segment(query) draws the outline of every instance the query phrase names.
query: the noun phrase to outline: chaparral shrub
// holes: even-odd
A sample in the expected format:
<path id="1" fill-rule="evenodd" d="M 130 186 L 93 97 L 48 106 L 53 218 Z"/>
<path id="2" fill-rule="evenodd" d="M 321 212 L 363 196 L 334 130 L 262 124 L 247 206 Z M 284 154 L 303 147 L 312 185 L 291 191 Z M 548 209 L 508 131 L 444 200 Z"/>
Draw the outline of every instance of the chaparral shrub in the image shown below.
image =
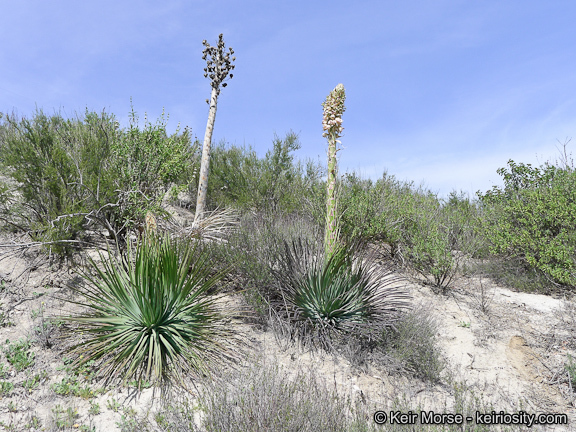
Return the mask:
<path id="1" fill-rule="evenodd" d="M 211 153 L 210 180 L 208 187 L 208 208 L 233 207 L 246 211 L 263 212 L 270 214 L 303 214 L 310 211 L 317 212 L 326 210 L 319 210 L 318 200 L 321 196 L 321 168 L 310 160 L 304 165 L 295 161 L 293 152 L 301 148 L 297 135 L 290 131 L 283 139 L 275 136 L 272 149 L 268 150 L 263 158 L 259 157 L 251 147 L 240 147 L 223 143 L 214 146 Z"/>
<path id="2" fill-rule="evenodd" d="M 81 240 L 86 228 L 101 231 L 105 229 L 110 236 L 121 241 L 129 229 L 142 223 L 147 210 L 158 211 L 160 202 L 172 183 L 184 183 L 192 171 L 194 150 L 187 130 L 168 135 L 163 117 L 154 125 L 146 121 L 143 129 L 139 129 L 137 115 L 132 111 L 128 128 L 122 130 L 112 114 L 85 111 L 84 118 L 65 118 L 59 114 L 49 116 L 39 110 L 30 118 L 17 118 L 14 114 L 2 118 L 0 141 L 0 164 L 5 177 L 0 183 L 0 190 L 4 205 L 0 207 L 2 219 L 14 227 L 30 233 L 33 239 L 48 242 L 59 242 L 60 248 L 52 245 L 53 251 L 66 252 L 74 241 Z"/>
<path id="3" fill-rule="evenodd" d="M 490 241 L 490 251 L 494 254 L 520 259 L 530 267 L 538 270 L 555 283 L 576 286 L 576 171 L 569 166 L 562 168 L 548 163 L 536 169 L 529 164 L 517 164 L 511 159 L 508 163 L 509 169 L 502 168 L 497 171 L 504 178 L 504 188 L 495 187 L 484 194 L 478 193 L 483 205 L 486 220 L 484 226 L 485 232 Z"/>
<path id="4" fill-rule="evenodd" d="M 408 265 L 428 279 L 431 284 L 445 290 L 453 280 L 458 269 L 459 259 L 455 256 L 454 251 L 474 252 L 478 241 L 478 237 L 475 220 L 476 216 L 471 204 L 467 208 L 463 199 L 459 205 L 454 198 L 445 206 L 432 192 L 421 187 L 416 187 L 411 183 L 401 182 L 386 173 L 375 183 L 369 180 L 362 180 L 355 173 L 345 175 L 342 188 L 342 232 L 349 239 L 359 238 L 364 240 L 377 241 L 388 244 L 392 258 L 404 265 Z"/>

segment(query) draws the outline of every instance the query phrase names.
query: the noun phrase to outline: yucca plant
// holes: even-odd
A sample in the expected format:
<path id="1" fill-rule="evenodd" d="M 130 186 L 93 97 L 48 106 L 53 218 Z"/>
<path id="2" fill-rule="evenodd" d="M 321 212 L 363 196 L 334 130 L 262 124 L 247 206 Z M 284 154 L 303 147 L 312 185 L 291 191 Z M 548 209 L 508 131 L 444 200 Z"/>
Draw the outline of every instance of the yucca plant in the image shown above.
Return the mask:
<path id="1" fill-rule="evenodd" d="M 273 301 L 281 321 L 293 330 L 293 336 L 303 337 L 304 341 L 311 338 L 325 346 L 329 346 L 331 337 L 339 335 L 350 334 L 370 328 L 376 331 L 394 323 L 401 311 L 407 309 L 409 296 L 398 283 L 400 279 L 388 268 L 378 262 L 376 253 L 359 242 L 338 246 L 328 259 L 324 249 L 311 242 L 298 240 L 290 244 L 284 242 L 284 255 L 279 267 L 274 273 L 280 288 L 278 298 Z"/>
<path id="2" fill-rule="evenodd" d="M 367 247 L 358 241 L 346 244 L 339 240 L 336 191 L 337 163 L 337 144 L 342 132 L 342 116 L 345 109 L 345 88 L 340 83 L 329 95 L 323 104 L 324 111 L 323 122 L 324 135 L 328 140 L 327 212 L 323 248 L 316 242 L 302 241 L 284 242 L 284 255 L 279 261 L 279 267 L 271 269 L 278 282 L 278 296 L 271 299 L 272 307 L 291 336 L 298 336 L 306 342 L 310 336 L 321 336 L 312 339 L 329 348 L 333 336 L 353 333 L 360 328 L 367 331 L 378 330 L 393 322 L 401 310 L 408 307 L 408 295 L 395 282 L 399 281 L 386 267 L 379 264 L 374 253 L 367 253 Z"/>
<path id="3" fill-rule="evenodd" d="M 185 387 L 183 373 L 195 375 L 208 372 L 212 363 L 230 356 L 230 330 L 224 324 L 224 317 L 217 307 L 217 297 L 208 293 L 223 276 L 223 271 L 209 278 L 211 266 L 208 255 L 199 244 L 186 240 L 173 241 L 165 234 L 162 238 L 149 231 L 135 249 L 131 246 L 124 258 L 116 259 L 110 252 L 108 258 L 100 254 L 101 264 L 91 261 L 95 276 L 83 272 L 84 277 L 89 283 L 86 290 L 74 289 L 85 297 L 85 301 L 67 301 L 86 307 L 90 311 L 74 316 L 58 317 L 77 325 L 68 332 L 84 334 L 84 340 L 68 349 L 71 354 L 79 355 L 72 365 L 79 366 L 95 360 L 99 377 L 106 377 L 104 386 L 112 379 L 122 377 L 123 384 L 136 377 L 139 387 L 144 380 L 159 384 L 164 390 L 176 377 L 178 384 Z"/>

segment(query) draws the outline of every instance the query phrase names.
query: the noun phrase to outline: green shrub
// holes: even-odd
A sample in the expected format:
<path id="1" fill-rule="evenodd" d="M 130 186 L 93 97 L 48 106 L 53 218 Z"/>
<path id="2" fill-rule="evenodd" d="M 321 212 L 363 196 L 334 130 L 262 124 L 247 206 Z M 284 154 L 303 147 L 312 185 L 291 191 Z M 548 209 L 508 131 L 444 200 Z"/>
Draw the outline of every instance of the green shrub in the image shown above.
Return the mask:
<path id="1" fill-rule="evenodd" d="M 3 171 L 12 181 L 0 182 L 0 217 L 12 226 L 31 233 L 33 239 L 45 242 L 61 242 L 51 246 L 54 252 L 69 252 L 72 245 L 82 239 L 87 228 L 98 231 L 106 229 L 111 236 L 122 241 L 127 230 L 141 223 L 147 210 L 157 211 L 163 197 L 171 184 L 190 180 L 182 178 L 192 171 L 194 147 L 190 145 L 188 131 L 167 136 L 163 117 L 155 126 L 146 122 L 143 130 L 138 129 L 136 113 L 132 112 L 128 130 L 120 130 L 113 115 L 86 111 L 84 118 L 65 119 L 59 113 L 49 117 L 40 110 L 30 119 L 7 116 L 3 119 L 0 148 L 0 162 Z"/>
<path id="2" fill-rule="evenodd" d="M 443 203 L 442 212 L 447 229 L 452 233 L 451 238 L 451 249 L 463 252 L 474 258 L 487 258 L 490 254 L 488 248 L 489 244 L 482 231 L 482 215 L 480 211 L 480 204 L 477 200 L 473 201 L 466 197 L 464 192 L 457 193 L 456 191 L 452 191 Z"/>
<path id="3" fill-rule="evenodd" d="M 556 284 L 576 285 L 576 262 L 575 258 L 576 238 L 576 171 L 571 167 L 561 168 L 547 164 L 536 169 L 529 164 L 517 164 L 510 159 L 509 170 L 502 168 L 497 172 L 504 177 L 504 190 L 496 187 L 484 194 L 479 193 L 485 215 L 485 232 L 491 243 L 490 251 L 494 254 L 521 258 L 531 267 L 541 272 Z"/>
<path id="4" fill-rule="evenodd" d="M 260 162 L 255 151 L 250 148 L 249 149 L 233 146 L 227 147 L 224 143 L 220 143 L 211 149 L 210 178 L 208 185 L 208 203 L 210 208 L 235 206 L 236 208 L 245 209 L 252 206 L 254 198 L 252 187 L 258 175 L 259 167 Z"/>
<path id="5" fill-rule="evenodd" d="M 342 187 L 342 233 L 349 238 L 360 238 L 364 240 L 381 241 L 389 245 L 392 258 L 410 266 L 428 279 L 435 286 L 446 289 L 452 281 L 458 269 L 459 260 L 454 256 L 453 249 L 463 249 L 465 244 L 471 243 L 465 238 L 459 238 L 459 234 L 465 231 L 464 224 L 472 224 L 471 217 L 464 212 L 448 211 L 443 209 L 441 203 L 433 193 L 421 187 L 417 188 L 411 183 L 403 183 L 384 173 L 383 177 L 374 184 L 369 180 L 361 180 L 354 174 L 347 174 Z M 474 232 L 472 227 L 465 232 Z"/>
<path id="6" fill-rule="evenodd" d="M 394 190 L 401 185 L 392 177 L 384 173 L 383 178 L 374 185 L 371 180 L 363 180 L 354 173 L 346 173 L 340 185 L 340 205 L 342 210 L 341 223 L 341 234 L 350 239 L 359 238 L 367 240 L 380 240 L 390 244 L 395 247 L 400 239 L 400 232 L 396 229 L 398 221 L 392 218 L 392 200 L 384 198 L 390 198 L 386 191 Z"/>
<path id="7" fill-rule="evenodd" d="M 424 208 L 422 215 L 415 216 L 407 225 L 407 243 L 405 249 L 405 256 L 415 270 L 428 279 L 431 277 L 431 281 L 434 286 L 446 289 L 453 279 L 457 270 L 451 246 L 454 238 L 451 232 L 447 230 L 438 222 L 441 222 L 441 215 L 438 209 L 430 209 Z"/>
<path id="8" fill-rule="evenodd" d="M 45 241 L 67 239 L 74 239 L 80 230 L 84 214 L 90 211 L 85 204 L 86 193 L 79 181 L 80 175 L 79 166 L 75 165 L 71 151 L 72 143 L 65 139 L 65 132 L 75 127 L 74 123 L 66 120 L 59 115 L 49 117 L 39 110 L 31 121 L 24 118 L 20 122 L 13 116 L 6 116 L 0 160 L 6 168 L 6 172 L 17 184 L 16 190 L 22 195 L 18 213 L 9 212 L 8 218 L 13 224 L 31 232 L 33 239 Z M 5 194 L 10 193 L 8 200 L 14 202 L 15 196 L 8 184 L 3 184 L 2 189 Z M 92 141 L 96 152 L 99 148 L 107 146 L 108 142 Z M 104 122 L 110 120 L 102 114 Z"/>
<path id="9" fill-rule="evenodd" d="M 208 203 L 211 208 L 232 206 L 239 209 L 274 214 L 288 214 L 296 212 L 301 214 L 312 205 L 314 193 L 318 191 L 320 182 L 320 168 L 309 160 L 305 168 L 299 163 L 294 162 L 293 152 L 301 148 L 297 135 L 290 131 L 283 140 L 277 137 L 273 140 L 273 148 L 267 152 L 264 158 L 259 158 L 252 148 L 229 146 L 221 143 L 213 148 L 211 154 L 210 179 L 208 187 Z"/>
<path id="10" fill-rule="evenodd" d="M 192 156 L 196 148 L 191 145 L 188 129 L 181 135 L 178 130 L 172 135 L 167 134 L 164 112 L 155 124 L 150 124 L 146 118 L 144 128 L 140 129 L 138 125 L 138 117 L 133 110 L 130 115 L 130 125 L 113 144 L 111 150 L 111 169 L 115 174 L 115 187 L 119 189 L 119 193 L 117 202 L 120 219 L 125 227 L 130 228 L 136 225 L 141 225 L 148 210 L 158 214 L 162 213 L 161 202 L 172 184 L 179 183 L 188 183 L 194 179 L 182 177 L 190 172 L 193 161 Z"/>

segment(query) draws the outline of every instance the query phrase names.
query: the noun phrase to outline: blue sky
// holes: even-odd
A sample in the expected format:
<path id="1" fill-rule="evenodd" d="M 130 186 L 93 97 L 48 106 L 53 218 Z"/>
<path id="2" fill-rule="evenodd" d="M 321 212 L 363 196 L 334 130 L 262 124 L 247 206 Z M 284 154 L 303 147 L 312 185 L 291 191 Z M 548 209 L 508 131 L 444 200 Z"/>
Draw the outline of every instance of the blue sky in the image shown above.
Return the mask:
<path id="1" fill-rule="evenodd" d="M 37 106 L 49 114 L 59 110 L 66 115 L 82 114 L 85 109 L 113 112 L 124 127 L 127 123 L 131 97 L 136 112 L 154 121 L 164 110 L 169 114 L 168 128 L 174 131 L 178 123 L 191 128 L 194 135 L 204 138 L 211 82 L 203 76 L 202 39 L 215 45 L 220 32 L 237 57 L 234 77 L 220 94 L 213 141 L 253 146 L 262 157 L 276 134 L 281 137 L 291 130 L 299 134 L 302 147 L 296 157 L 326 160 L 326 142 L 322 135 L 322 101 L 339 82 L 345 84 L 347 95 L 339 172 L 355 170 L 367 178 L 378 179 L 385 170 L 402 180 L 421 182 L 442 196 L 455 189 L 471 193 L 503 184 L 496 170 L 511 160 L 538 165 L 557 158 L 559 143 L 576 134 L 576 25 L 576 3 L 572 1 L 489 0 L 379 1 L 253 1 L 195 1 L 22 0 L 1 3 L 0 25 L 0 112 L 14 112 L 28 117 Z"/>

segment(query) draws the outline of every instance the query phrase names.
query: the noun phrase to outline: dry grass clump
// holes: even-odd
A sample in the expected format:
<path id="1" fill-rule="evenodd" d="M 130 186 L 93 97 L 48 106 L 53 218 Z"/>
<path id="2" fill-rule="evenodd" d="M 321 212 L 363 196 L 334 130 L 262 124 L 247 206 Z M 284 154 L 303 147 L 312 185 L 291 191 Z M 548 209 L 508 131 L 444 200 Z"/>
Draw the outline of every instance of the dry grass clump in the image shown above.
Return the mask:
<path id="1" fill-rule="evenodd" d="M 251 432 L 317 431 L 338 432 L 378 430 L 372 420 L 372 411 L 361 405 L 354 404 L 350 399 L 341 395 L 330 385 L 318 377 L 314 371 L 306 371 L 300 370 L 291 375 L 274 361 L 269 363 L 257 361 L 243 369 L 223 371 L 216 379 L 205 382 L 194 406 L 187 400 L 176 401 L 155 415 L 154 421 L 141 419 L 132 423 L 125 431 L 159 430 L 174 432 L 195 431 L 218 432 L 236 431 Z"/>
<path id="2" fill-rule="evenodd" d="M 341 394 L 329 383 L 321 379 L 314 370 L 300 370 L 289 373 L 274 361 L 258 361 L 237 370 L 221 371 L 215 380 L 203 382 L 198 397 L 193 403 L 186 399 L 173 400 L 152 417 L 127 419 L 120 425 L 122 432 L 186 432 L 226 432 L 230 431 L 257 432 L 261 431 L 274 432 L 293 431 L 314 432 L 318 431 L 339 432 L 367 432 L 371 431 L 402 432 L 426 431 L 431 432 L 506 432 L 522 430 L 522 426 L 496 425 L 479 425 L 469 421 L 461 424 L 419 424 L 420 412 L 426 410 L 402 389 L 388 407 L 354 399 Z M 448 387 L 450 395 L 446 400 L 439 401 L 435 412 L 458 413 L 473 417 L 476 412 L 489 412 L 496 409 L 482 400 L 483 389 L 475 389 L 460 382 L 449 380 Z M 413 412 L 419 417 L 415 424 L 376 424 L 373 419 L 376 411 L 386 412 L 399 411 L 403 413 Z"/>
<path id="3" fill-rule="evenodd" d="M 350 411 L 346 399 L 340 397 L 336 391 L 318 377 L 311 371 L 297 371 L 295 376 L 291 377 L 276 363 L 270 364 L 256 364 L 241 371 L 224 374 L 221 379 L 210 384 L 200 397 L 201 404 L 206 411 L 203 424 L 206 431 L 283 431 L 294 430 L 349 431 L 353 423 L 345 414 Z"/>
<path id="4" fill-rule="evenodd" d="M 341 351 L 352 364 L 362 369 L 369 365 L 383 367 L 391 373 L 411 376 L 432 383 L 442 382 L 442 374 L 446 366 L 443 356 L 436 337 L 439 327 L 439 321 L 430 308 L 423 304 L 419 304 L 412 309 L 403 313 L 393 326 L 385 328 L 380 334 L 378 338 L 359 337 L 355 339 L 349 339 L 340 346 Z"/>
<path id="5" fill-rule="evenodd" d="M 523 292 L 532 293 L 549 294 L 552 285 L 549 280 L 541 272 L 536 269 L 528 267 L 521 259 L 512 257 L 507 258 L 497 257 L 491 257 L 473 265 L 466 269 L 468 273 L 475 273 L 491 279 L 496 284 L 503 285 L 515 290 Z"/>
<path id="6" fill-rule="evenodd" d="M 561 308 L 557 309 L 556 316 L 559 322 L 559 326 L 562 332 L 564 332 L 564 337 L 570 348 L 576 349 L 576 305 L 574 297 L 573 299 L 564 301 Z"/>

